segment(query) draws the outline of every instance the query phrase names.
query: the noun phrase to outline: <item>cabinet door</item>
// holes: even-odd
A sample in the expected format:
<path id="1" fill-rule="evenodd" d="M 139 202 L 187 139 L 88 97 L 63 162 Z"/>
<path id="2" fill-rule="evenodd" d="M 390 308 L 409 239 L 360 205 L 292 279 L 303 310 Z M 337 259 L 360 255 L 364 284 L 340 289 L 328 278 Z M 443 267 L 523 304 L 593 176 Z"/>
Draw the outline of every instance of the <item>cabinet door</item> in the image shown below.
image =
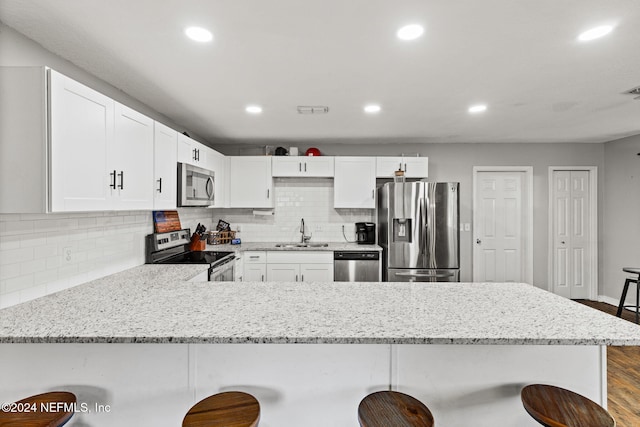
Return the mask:
<path id="1" fill-rule="evenodd" d="M 116 190 L 111 190 L 114 197 L 112 208 L 125 210 L 144 209 L 153 209 L 153 165 L 154 121 L 146 116 L 121 104 L 115 103 L 115 131 L 113 144 L 108 148 L 108 169 L 111 175 L 116 170 Z"/>
<path id="2" fill-rule="evenodd" d="M 307 156 L 302 158 L 301 165 L 302 163 L 302 171 L 304 176 L 313 177 L 334 177 L 334 157 L 323 157 Z"/>
<path id="3" fill-rule="evenodd" d="M 262 282 L 267 280 L 267 275 L 266 264 L 244 264 L 243 281 L 248 282 Z"/>
<path id="4" fill-rule="evenodd" d="M 183 134 L 178 134 L 178 162 L 185 163 L 201 167 L 206 163 L 206 153 L 205 146 Z"/>
<path id="5" fill-rule="evenodd" d="M 267 281 L 286 282 L 296 282 L 300 281 L 300 273 L 299 264 L 266 264 L 267 272 Z"/>
<path id="6" fill-rule="evenodd" d="M 83 211 L 106 210 L 110 208 L 110 185 L 113 181 L 107 166 L 107 149 L 113 143 L 114 121 L 114 101 L 99 93 L 52 70 L 50 74 L 50 142 L 51 164 L 51 208 L 52 212 L 67 211 Z"/>
<path id="7" fill-rule="evenodd" d="M 302 166 L 304 158 L 295 156 L 272 156 L 272 177 L 295 177 L 303 175 L 303 168 Z"/>
<path id="8" fill-rule="evenodd" d="M 175 209 L 177 200 L 177 131 L 155 121 L 154 126 L 154 204 L 153 208 L 156 210 L 165 209 Z"/>
<path id="9" fill-rule="evenodd" d="M 226 163 L 224 155 L 212 149 L 207 154 L 207 160 L 211 170 L 214 171 L 214 198 L 212 206 L 217 207 L 228 207 L 227 188 Z"/>
<path id="10" fill-rule="evenodd" d="M 376 162 L 376 157 L 335 157 L 334 201 L 334 208 L 360 208 L 375 209 Z"/>
<path id="11" fill-rule="evenodd" d="M 300 281 L 307 282 L 334 282 L 334 277 L 333 264 L 300 264 Z"/>
<path id="12" fill-rule="evenodd" d="M 403 169 L 405 172 L 405 177 L 412 178 L 428 178 L 428 157 L 403 157 Z"/>
<path id="13" fill-rule="evenodd" d="M 403 157 L 376 157 L 376 176 L 380 178 L 393 178 L 395 171 L 400 170 L 398 169 L 404 170 Z"/>
<path id="14" fill-rule="evenodd" d="M 273 182 L 271 170 L 271 158 L 266 156 L 231 156 L 229 165 L 230 169 L 228 174 L 230 191 L 229 198 L 230 207 L 239 207 L 272 208 L 274 205 L 273 186 Z"/>

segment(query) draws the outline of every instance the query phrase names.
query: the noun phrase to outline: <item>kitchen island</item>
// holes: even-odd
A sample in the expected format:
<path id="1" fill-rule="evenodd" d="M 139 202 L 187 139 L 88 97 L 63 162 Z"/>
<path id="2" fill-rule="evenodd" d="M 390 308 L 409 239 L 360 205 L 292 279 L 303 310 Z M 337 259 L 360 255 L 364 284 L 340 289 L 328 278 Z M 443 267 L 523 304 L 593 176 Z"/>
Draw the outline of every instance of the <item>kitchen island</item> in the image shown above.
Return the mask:
<path id="1" fill-rule="evenodd" d="M 66 389 L 78 393 L 80 403 L 109 405 L 110 411 L 77 413 L 73 423 L 95 426 L 131 425 L 144 426 L 179 425 L 183 415 L 196 400 L 219 391 L 237 389 L 255 394 L 262 406 L 261 426 L 357 426 L 357 402 L 371 391 L 392 388 L 414 395 L 430 406 L 438 424 L 450 426 L 536 426 L 519 403 L 519 388 L 531 382 L 546 382 L 570 388 L 606 406 L 606 345 L 640 345 L 640 327 L 525 284 L 501 283 L 291 283 L 185 282 L 205 267 L 196 265 L 145 265 L 20 305 L 0 310 L 0 373 L 3 379 L 0 400 L 8 401 L 51 389 Z"/>

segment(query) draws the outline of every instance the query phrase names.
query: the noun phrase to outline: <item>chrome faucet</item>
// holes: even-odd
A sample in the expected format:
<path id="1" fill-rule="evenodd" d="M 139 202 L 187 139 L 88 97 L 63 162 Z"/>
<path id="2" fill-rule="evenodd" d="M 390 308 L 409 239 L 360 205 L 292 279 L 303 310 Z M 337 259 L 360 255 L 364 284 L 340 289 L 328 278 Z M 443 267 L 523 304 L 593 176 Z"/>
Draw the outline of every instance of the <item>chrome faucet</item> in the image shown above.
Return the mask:
<path id="1" fill-rule="evenodd" d="M 301 220 L 300 232 L 301 234 L 301 243 L 306 243 L 310 240 L 311 236 L 312 235 L 307 236 L 306 234 L 305 236 L 305 225 L 303 217 Z"/>

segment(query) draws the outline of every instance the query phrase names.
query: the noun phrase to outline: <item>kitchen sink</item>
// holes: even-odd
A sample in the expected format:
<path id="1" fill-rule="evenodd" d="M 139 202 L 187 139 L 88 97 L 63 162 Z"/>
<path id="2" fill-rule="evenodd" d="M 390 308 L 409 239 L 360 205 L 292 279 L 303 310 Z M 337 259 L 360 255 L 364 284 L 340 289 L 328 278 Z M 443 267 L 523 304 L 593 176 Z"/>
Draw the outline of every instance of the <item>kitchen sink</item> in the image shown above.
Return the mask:
<path id="1" fill-rule="evenodd" d="M 328 243 L 285 243 L 281 244 L 276 244 L 275 247 L 282 248 L 300 248 L 313 247 L 311 248 L 320 247 L 328 247 Z"/>

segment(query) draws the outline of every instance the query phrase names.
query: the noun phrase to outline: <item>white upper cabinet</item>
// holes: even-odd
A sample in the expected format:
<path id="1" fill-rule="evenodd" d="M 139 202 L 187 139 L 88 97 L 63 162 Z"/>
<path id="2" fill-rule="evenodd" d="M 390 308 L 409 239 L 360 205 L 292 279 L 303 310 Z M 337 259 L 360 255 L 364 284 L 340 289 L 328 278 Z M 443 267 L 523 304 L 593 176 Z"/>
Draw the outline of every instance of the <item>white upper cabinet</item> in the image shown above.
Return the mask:
<path id="1" fill-rule="evenodd" d="M 207 147 L 185 135 L 178 133 L 178 162 L 185 163 L 201 167 L 206 169 L 207 157 Z"/>
<path id="2" fill-rule="evenodd" d="M 379 178 L 393 178 L 396 171 L 401 170 L 405 173 L 405 177 L 410 178 L 428 178 L 428 157 L 376 157 L 376 176 Z"/>
<path id="3" fill-rule="evenodd" d="M 123 169 L 111 169 L 111 160 L 108 151 L 114 144 L 114 100 L 54 71 L 50 69 L 50 140 L 51 172 L 51 212 L 106 210 L 111 209 L 111 201 L 117 173 Z"/>
<path id="4" fill-rule="evenodd" d="M 334 200 L 334 208 L 360 208 L 375 209 L 376 170 L 376 157 L 335 157 Z"/>
<path id="5" fill-rule="evenodd" d="M 272 156 L 272 177 L 334 177 L 334 157 L 318 156 Z"/>
<path id="6" fill-rule="evenodd" d="M 270 208 L 274 207 L 273 183 L 271 165 L 271 157 L 267 156 L 231 156 L 229 159 L 229 171 L 227 175 L 229 180 L 229 207 L 233 208 L 237 207 L 256 208 Z"/>
<path id="7" fill-rule="evenodd" d="M 176 209 L 177 201 L 177 131 L 155 121 L 154 126 L 154 197 L 153 208 L 156 210 L 169 210 Z"/>
<path id="8" fill-rule="evenodd" d="M 228 207 L 229 205 L 227 186 L 228 176 L 226 156 L 212 149 L 207 153 L 207 159 L 208 163 L 207 168 L 214 171 L 214 199 L 212 205 L 214 207 Z"/>
<path id="9" fill-rule="evenodd" d="M 108 168 L 110 176 L 115 170 L 115 189 L 111 189 L 113 200 L 110 209 L 119 210 L 153 210 L 153 180 L 154 176 L 153 171 L 154 161 L 153 157 L 154 141 L 154 121 L 148 117 L 130 108 L 115 102 L 115 129 L 114 142 L 108 149 Z"/>

